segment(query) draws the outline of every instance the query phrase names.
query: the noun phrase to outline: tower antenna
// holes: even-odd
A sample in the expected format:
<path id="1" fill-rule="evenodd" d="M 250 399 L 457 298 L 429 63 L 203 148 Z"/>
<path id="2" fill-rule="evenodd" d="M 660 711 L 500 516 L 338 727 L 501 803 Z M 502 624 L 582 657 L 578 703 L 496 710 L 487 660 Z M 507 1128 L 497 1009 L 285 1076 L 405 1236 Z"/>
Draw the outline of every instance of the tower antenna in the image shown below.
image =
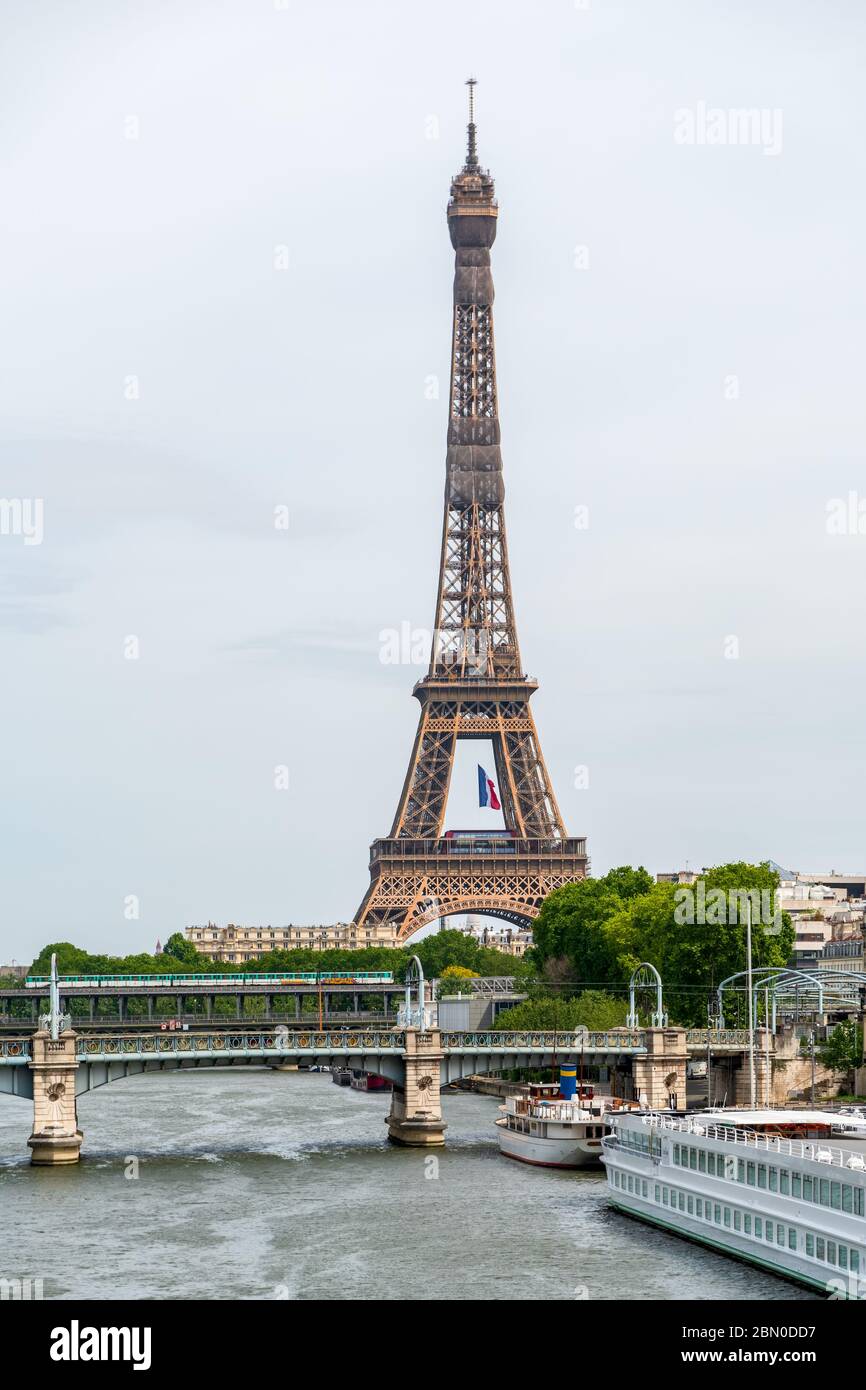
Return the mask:
<path id="1" fill-rule="evenodd" d="M 468 140 L 466 168 L 473 169 L 478 167 L 476 140 L 475 109 L 474 92 L 478 80 L 471 76 L 466 83 L 469 89 L 469 109 Z"/>

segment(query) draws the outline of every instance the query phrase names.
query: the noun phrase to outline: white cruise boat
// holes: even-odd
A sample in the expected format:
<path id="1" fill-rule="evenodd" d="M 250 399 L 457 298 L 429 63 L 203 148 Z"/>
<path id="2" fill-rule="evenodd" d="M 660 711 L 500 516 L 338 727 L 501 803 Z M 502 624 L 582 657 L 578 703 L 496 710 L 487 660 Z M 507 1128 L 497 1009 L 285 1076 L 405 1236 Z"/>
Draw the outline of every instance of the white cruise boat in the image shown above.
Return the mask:
<path id="1" fill-rule="evenodd" d="M 610 1097 L 595 1097 L 591 1086 L 576 1092 L 574 1069 L 562 1068 L 560 1085 L 529 1086 L 524 1093 L 508 1097 L 496 1122 L 501 1154 L 519 1161 L 540 1166 L 574 1169 L 601 1163 L 602 1139 L 607 1130 L 606 1116 L 611 1104 Z"/>
<path id="2" fill-rule="evenodd" d="M 866 1297 L 866 1121 L 845 1115 L 845 1137 L 837 1138 L 838 1116 L 829 1111 L 763 1110 L 712 1110 L 682 1117 L 669 1113 L 611 1113 L 603 1147 L 610 1201 L 618 1209 L 664 1229 L 836 1297 Z"/>

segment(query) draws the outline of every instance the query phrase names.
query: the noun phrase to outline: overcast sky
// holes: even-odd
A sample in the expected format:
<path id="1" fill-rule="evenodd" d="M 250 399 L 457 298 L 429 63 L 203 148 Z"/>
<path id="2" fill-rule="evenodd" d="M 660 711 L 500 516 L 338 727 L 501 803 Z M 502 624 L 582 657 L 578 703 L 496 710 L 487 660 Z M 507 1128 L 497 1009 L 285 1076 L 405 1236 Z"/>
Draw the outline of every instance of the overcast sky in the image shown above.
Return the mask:
<path id="1" fill-rule="evenodd" d="M 134 0 L 74 5 L 6 0 L 2 10 L 2 498 L 44 500 L 42 544 L 0 534 L 2 764 L 0 958 L 26 960 L 49 938 L 125 953 L 193 922 L 302 923 L 351 919 L 367 885 L 368 844 L 391 826 L 418 716 L 410 690 L 422 666 L 382 663 L 382 632 L 432 626 L 441 529 L 453 257 L 444 216 L 450 178 L 463 162 L 466 76 L 478 75 L 479 153 L 498 183 L 496 340 L 510 554 L 524 666 L 542 682 L 533 709 L 568 831 L 587 835 L 594 873 L 628 861 L 658 870 L 769 856 L 794 869 L 863 869 L 865 535 L 856 534 L 864 469 L 864 15 L 856 0 L 668 3 L 337 0 Z M 449 824 L 474 823 L 476 745 L 459 765 Z M 854 522 L 827 525 L 834 499 L 852 494 Z M 745 143 L 731 109 L 764 113 Z"/>

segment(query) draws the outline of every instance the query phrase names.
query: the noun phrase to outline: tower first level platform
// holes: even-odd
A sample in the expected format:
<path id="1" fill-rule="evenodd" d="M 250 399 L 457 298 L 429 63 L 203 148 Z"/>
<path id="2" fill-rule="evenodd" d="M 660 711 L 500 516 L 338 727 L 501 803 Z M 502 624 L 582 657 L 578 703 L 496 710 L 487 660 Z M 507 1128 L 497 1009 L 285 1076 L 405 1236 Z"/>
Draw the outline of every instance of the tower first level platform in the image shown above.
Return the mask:
<path id="1" fill-rule="evenodd" d="M 526 927 L 538 914 L 544 898 L 556 888 L 586 876 L 588 865 L 585 838 L 547 840 L 481 832 L 472 840 L 437 838 L 389 838 L 376 840 L 371 847 L 370 862 L 371 884 L 358 915 L 361 923 L 391 926 L 400 941 L 425 925 L 455 913 L 479 913 Z"/>

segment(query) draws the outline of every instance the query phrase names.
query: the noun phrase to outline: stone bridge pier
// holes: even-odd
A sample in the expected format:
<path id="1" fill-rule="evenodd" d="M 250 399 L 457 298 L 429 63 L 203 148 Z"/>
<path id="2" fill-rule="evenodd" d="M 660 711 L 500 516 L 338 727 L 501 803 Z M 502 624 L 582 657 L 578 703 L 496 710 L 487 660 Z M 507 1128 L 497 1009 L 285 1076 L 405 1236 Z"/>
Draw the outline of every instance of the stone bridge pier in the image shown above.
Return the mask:
<path id="1" fill-rule="evenodd" d="M 32 1076 L 33 1098 L 33 1131 L 27 1142 L 31 1150 L 31 1163 L 38 1165 L 55 1165 L 78 1162 L 83 1135 L 78 1127 L 76 1097 L 76 1075 L 79 1066 L 76 1054 L 76 1036 L 71 1030 L 63 1031 L 57 1039 L 52 1039 L 50 1031 L 41 1029 L 32 1036 L 32 1058 L 28 1065 Z"/>
<path id="2" fill-rule="evenodd" d="M 443 1146 L 446 1126 L 443 1120 L 440 1095 L 442 1051 L 440 1031 L 407 1028 L 405 1036 L 404 1077 L 402 1089 L 396 1082 L 392 1094 L 391 1110 L 386 1120 L 389 1139 L 394 1143 L 410 1146 Z"/>
<path id="3" fill-rule="evenodd" d="M 654 1109 L 664 1109 L 670 1105 L 672 1096 L 676 1096 L 676 1104 L 684 1109 L 686 1104 L 686 1085 L 688 1056 L 685 1029 L 667 1027 L 646 1029 L 646 1054 L 637 1056 L 633 1059 L 633 1079 L 635 1096 Z"/>

